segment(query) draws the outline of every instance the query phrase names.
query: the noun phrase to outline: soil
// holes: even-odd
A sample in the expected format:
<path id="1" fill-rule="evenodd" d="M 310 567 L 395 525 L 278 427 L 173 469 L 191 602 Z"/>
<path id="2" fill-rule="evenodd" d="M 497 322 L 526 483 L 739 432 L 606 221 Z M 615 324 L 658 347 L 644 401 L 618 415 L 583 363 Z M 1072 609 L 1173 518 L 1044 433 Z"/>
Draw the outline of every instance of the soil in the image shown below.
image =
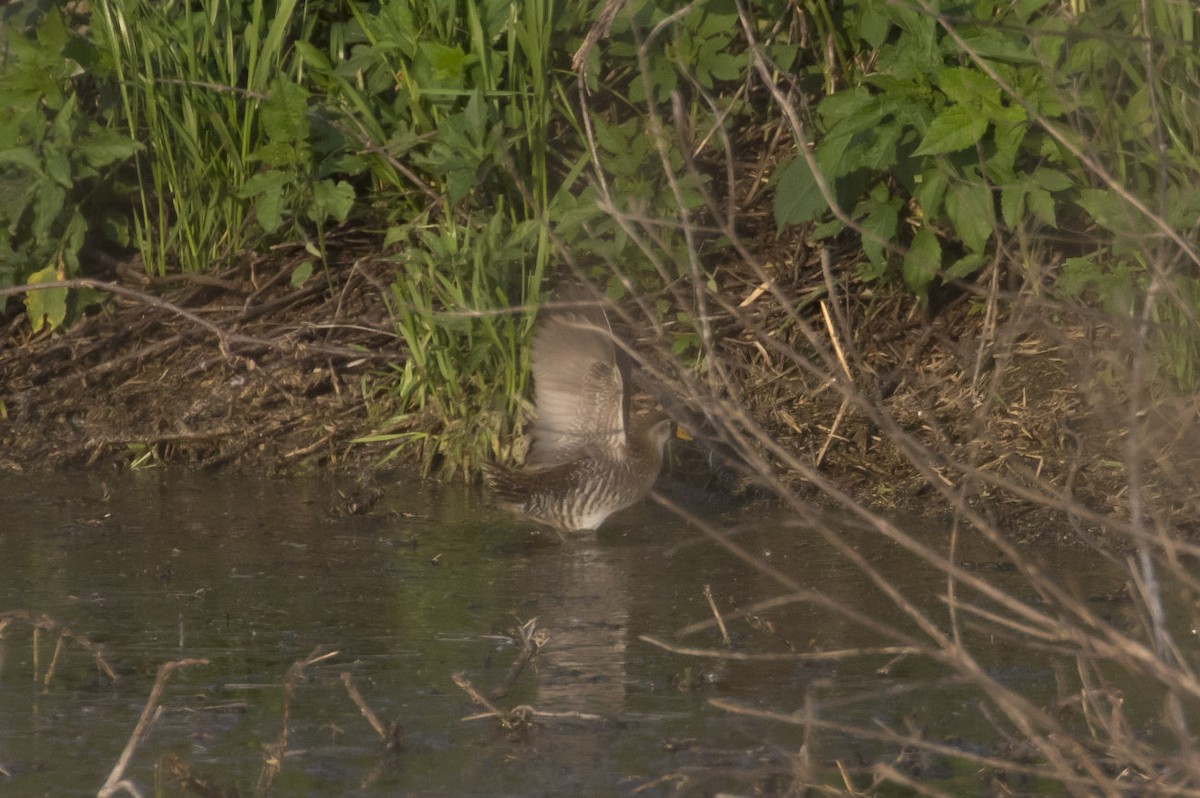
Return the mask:
<path id="1" fill-rule="evenodd" d="M 833 302 L 785 305 L 734 264 L 718 274 L 723 296 L 741 299 L 717 325 L 729 369 L 740 377 L 740 400 L 778 441 L 838 488 L 872 505 L 901 510 L 929 510 L 936 493 L 903 447 L 906 438 L 937 452 L 932 470 L 1001 522 L 1028 535 L 1074 539 L 1079 531 L 1054 506 L 1074 501 L 1098 514 L 1128 513 L 1127 434 L 1120 363 L 1106 362 L 1102 353 L 1120 351 L 1117 333 L 1079 307 L 1063 317 L 1012 296 L 990 316 L 981 292 L 955 291 L 932 312 L 902 292 L 876 295 L 868 285 Z M 334 260 L 345 265 L 293 286 L 292 275 L 310 256 L 300 248 L 280 250 L 214 274 L 147 278 L 138 263 L 106 260 L 100 279 L 120 287 L 121 293 L 65 330 L 32 332 L 19 304 L 11 301 L 0 329 L 0 470 L 22 471 L 77 466 L 125 467 L 157 463 L 289 472 L 333 468 L 366 475 L 390 450 L 354 441 L 379 430 L 389 408 L 389 370 L 405 359 L 386 301 L 395 268 L 363 242 L 343 240 Z M 1199 516 L 1194 475 L 1200 473 L 1200 439 L 1195 430 L 1196 398 L 1159 400 L 1144 418 L 1141 501 L 1163 517 L 1192 530 Z M 881 413 L 871 414 L 778 352 L 761 347 L 753 329 L 778 331 L 779 346 L 816 357 L 812 333 L 837 341 L 829 362 L 846 364 L 859 392 Z M 821 297 L 825 285 L 820 264 L 811 262 L 775 276 L 789 297 Z M 809 327 L 808 337 L 792 317 L 798 307 Z M 366 510 L 371 502 L 353 498 L 348 511 Z M 802 491 L 808 483 L 800 473 L 787 474 Z"/>
<path id="2" fill-rule="evenodd" d="M 351 265 L 324 275 L 319 268 L 300 286 L 290 284 L 297 266 L 313 259 L 301 249 L 282 251 L 212 274 L 146 278 L 140 264 L 111 262 L 102 278 L 126 290 L 67 329 L 31 334 L 28 320 L 12 302 L 0 339 L 0 469 L 17 470 L 158 462 L 213 467 L 252 467 L 280 471 L 332 467 L 362 467 L 380 454 L 350 442 L 372 426 L 371 392 L 390 365 L 403 359 L 385 300 L 391 280 L 388 263 L 361 257 L 363 248 L 344 241 L 339 257 Z"/>

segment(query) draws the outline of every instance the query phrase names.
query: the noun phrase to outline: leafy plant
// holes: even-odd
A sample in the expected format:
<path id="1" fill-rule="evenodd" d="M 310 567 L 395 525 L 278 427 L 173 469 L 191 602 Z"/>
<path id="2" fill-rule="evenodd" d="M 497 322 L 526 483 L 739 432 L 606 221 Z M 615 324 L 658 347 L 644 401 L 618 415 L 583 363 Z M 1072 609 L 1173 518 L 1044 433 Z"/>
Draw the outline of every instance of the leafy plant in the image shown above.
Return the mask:
<path id="1" fill-rule="evenodd" d="M 1200 211 L 1194 188 L 1200 176 L 1200 125 L 1191 98 L 1200 87 L 1200 63 L 1195 56 L 1195 17 L 1172 4 L 1119 2 L 1077 11 L 1043 0 L 998 5 L 978 2 L 941 19 L 929 3 L 853 0 L 841 6 L 839 52 L 863 54 L 845 59 L 847 86 L 822 99 L 815 108 L 816 145 L 775 172 L 774 214 L 777 226 L 815 222 L 814 237 L 831 237 L 852 226 L 861 236 L 864 256 L 858 276 L 870 280 L 896 274 L 921 298 L 936 278 L 951 279 L 974 275 L 1002 243 L 1022 246 L 1041 231 L 1067 228 L 1079 238 L 1102 231 L 1091 253 L 1074 255 L 1055 281 L 1060 296 L 1076 296 L 1090 288 L 1107 307 L 1132 311 L 1149 282 L 1151 264 L 1197 258 L 1185 240 Z M 1196 335 L 1194 291 L 1183 285 L 1169 293 L 1177 307 L 1157 312 L 1155 317 L 1193 320 L 1187 327 L 1160 323 L 1161 357 L 1176 384 L 1191 386 L 1196 367 L 1185 339 Z M 1131 26 L 1160 47 L 1164 57 L 1148 66 L 1144 42 L 1127 37 Z"/>
<path id="2" fill-rule="evenodd" d="M 68 29 L 63 12 L 51 8 L 30 35 L 7 26 L 5 54 L 0 65 L 0 92 L 6 99 L 0 111 L 0 286 L 50 282 L 78 276 L 81 272 L 80 254 L 88 234 L 98 234 L 122 242 L 127 241 L 127 222 L 119 206 L 108 201 L 116 167 L 142 148 L 140 144 L 104 126 L 103 117 L 89 114 L 83 106 L 96 100 L 88 74 L 97 67 L 96 53 L 87 41 Z M 69 302 L 66 288 L 28 292 L 25 306 L 33 329 L 59 326 L 68 318 Z M 74 294 L 75 309 L 95 300 L 94 294 Z M 0 296 L 0 311 L 6 300 Z"/>
<path id="3" fill-rule="evenodd" d="M 911 290 L 923 297 L 934 277 L 965 277 L 981 267 L 997 226 L 1018 229 L 1032 219 L 1045 227 L 1057 226 L 1057 210 L 1082 178 L 1077 162 L 1055 140 L 1031 122 L 1036 116 L 1058 119 L 1070 109 L 1054 86 L 1047 86 L 1044 64 L 1056 62 L 1064 45 L 1063 21 L 1040 10 L 1044 3 L 1026 3 L 1008 7 L 996 18 L 993 7 L 982 3 L 956 22 L 956 38 L 947 34 L 934 16 L 919 6 L 862 0 L 846 4 L 841 15 L 849 42 L 871 48 L 870 69 L 852 77 L 853 85 L 824 99 L 816 107 L 821 136 L 811 156 L 829 191 L 826 196 L 805 157 L 796 157 L 775 175 L 775 219 L 779 226 L 821 220 L 835 202 L 843 214 L 817 228 L 817 236 L 835 235 L 851 220 L 861 233 L 866 261 L 860 274 L 868 279 L 884 275 L 900 250 L 901 274 Z M 1028 26 L 1036 26 L 1037 35 L 1025 36 Z M 1006 94 L 997 78 L 1014 91 Z"/>

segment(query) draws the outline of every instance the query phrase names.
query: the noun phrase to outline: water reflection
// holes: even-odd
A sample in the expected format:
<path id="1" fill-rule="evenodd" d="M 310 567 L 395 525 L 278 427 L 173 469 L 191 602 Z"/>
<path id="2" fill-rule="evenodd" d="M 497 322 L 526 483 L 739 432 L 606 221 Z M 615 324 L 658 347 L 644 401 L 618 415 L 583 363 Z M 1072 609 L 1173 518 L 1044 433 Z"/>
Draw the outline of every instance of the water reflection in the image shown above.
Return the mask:
<path id="1" fill-rule="evenodd" d="M 821 663 L 708 661 L 671 654 L 639 642 L 641 633 L 703 649 L 723 647 L 715 628 L 675 641 L 674 630 L 712 615 L 703 591 L 709 584 L 717 607 L 729 613 L 785 591 L 651 505 L 615 517 L 599 535 L 551 545 L 468 489 L 399 481 L 371 516 L 329 520 L 339 485 L 331 479 L 278 480 L 159 471 L 113 476 L 0 477 L 0 609 L 44 613 L 99 645 L 121 678 L 115 685 L 101 676 L 87 653 L 68 644 L 60 654 L 48 689 L 32 683 L 53 658 L 54 636 L 40 637 L 36 656 L 29 625 L 11 624 L 0 641 L 0 768 L 0 783 L 14 794 L 95 794 L 132 729 L 160 663 L 180 657 L 207 657 L 211 664 L 176 675 L 164 696 L 165 713 L 130 764 L 130 777 L 148 789 L 159 757 L 170 751 L 244 794 L 253 794 L 264 747 L 280 735 L 283 673 L 319 645 L 339 656 L 310 668 L 291 699 L 288 756 L 279 777 L 280 794 L 628 794 L 667 775 L 658 793 L 684 781 L 700 792 L 785 790 L 792 756 L 805 741 L 799 728 L 728 715 L 707 705 L 710 696 L 790 712 L 814 697 L 827 715 L 867 725 L 936 717 L 947 735 L 986 740 L 993 733 L 974 711 L 970 691 L 944 686 L 945 672 L 915 658 L 877 674 L 888 657 Z M 798 582 L 897 628 L 913 627 L 867 576 L 787 517 L 757 514 L 721 520 L 744 544 Z M 729 624 L 734 650 L 783 652 L 879 645 L 878 636 L 835 613 L 804 603 Z M 535 616 L 550 641 L 499 704 L 600 717 L 547 720 L 521 735 L 498 732 L 494 722 L 461 720 L 478 710 L 450 678 L 461 671 L 484 693 L 501 683 L 517 652 L 510 630 Z M 911 561 L 868 531 L 847 526 L 838 532 L 930 616 L 944 622 L 944 577 Z M 1054 701 L 1053 670 L 999 643 L 980 646 L 989 666 L 1038 700 Z M 382 720 L 401 722 L 409 749 L 393 761 L 341 687 L 346 671 Z M 885 746 L 827 735 L 821 757 L 871 762 Z M 963 558 L 986 564 L 997 556 L 981 541 L 964 541 Z M 1097 570 L 1081 576 L 1096 593 L 1119 583 Z M 1049 553 L 1050 566 L 1081 573 L 1079 560 Z"/>

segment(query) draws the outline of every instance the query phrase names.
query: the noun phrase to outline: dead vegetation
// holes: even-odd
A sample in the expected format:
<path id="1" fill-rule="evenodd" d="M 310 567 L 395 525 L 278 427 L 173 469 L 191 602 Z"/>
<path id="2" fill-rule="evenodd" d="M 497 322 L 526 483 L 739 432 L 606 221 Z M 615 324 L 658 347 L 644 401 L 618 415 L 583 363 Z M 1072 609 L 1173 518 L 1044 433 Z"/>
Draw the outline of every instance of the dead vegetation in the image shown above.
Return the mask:
<path id="1" fill-rule="evenodd" d="M 386 302 L 387 267 L 366 258 L 363 243 L 341 242 L 345 266 L 295 286 L 289 283 L 296 266 L 310 256 L 291 247 L 214 274 L 147 278 L 135 264 L 118 264 L 108 279 L 74 281 L 81 287 L 108 291 L 111 301 L 66 331 L 29 336 L 25 316 L 11 313 L 3 328 L 0 349 L 0 467 L 17 470 L 111 463 L 163 462 L 211 466 L 252 464 L 282 471 L 325 464 L 336 465 L 356 453 L 348 441 L 368 426 L 364 390 L 371 391 L 371 377 L 399 359 Z"/>

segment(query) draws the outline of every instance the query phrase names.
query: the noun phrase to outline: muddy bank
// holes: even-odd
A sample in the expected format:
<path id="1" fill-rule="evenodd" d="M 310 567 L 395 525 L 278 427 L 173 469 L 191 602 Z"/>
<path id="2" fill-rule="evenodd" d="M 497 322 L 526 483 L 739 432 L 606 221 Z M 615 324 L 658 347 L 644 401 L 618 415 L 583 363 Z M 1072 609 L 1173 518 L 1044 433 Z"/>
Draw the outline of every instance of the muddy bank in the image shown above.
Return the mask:
<path id="1" fill-rule="evenodd" d="M 345 244 L 340 268 L 292 286 L 294 267 L 308 257 L 299 247 L 213 274 L 148 280 L 134 264 L 116 264 L 104 277 L 130 290 L 62 332 L 30 335 L 28 324 L 11 302 L 0 337 L 0 469 L 15 471 L 85 466 L 123 467 L 151 462 L 206 467 L 241 467 L 283 473 L 328 468 L 367 471 L 388 453 L 383 445 L 354 444 L 354 439 L 377 431 L 389 412 L 388 369 L 405 359 L 385 301 L 395 268 L 361 247 Z M 930 511 L 942 501 L 906 451 L 905 436 L 937 453 L 933 471 L 1007 526 L 1073 539 L 1078 530 L 1057 522 L 1055 503 L 1078 502 L 1096 513 L 1127 513 L 1129 420 L 1120 378 L 1118 333 L 1084 312 L 1051 320 L 1016 299 L 989 311 L 968 291 L 952 297 L 931 314 L 906 295 L 878 296 L 866 291 L 802 310 L 812 329 L 824 335 L 860 390 L 895 427 L 882 426 L 818 375 L 805 372 L 762 344 L 764 329 L 798 352 L 811 345 L 779 299 L 743 275 L 728 279 L 721 292 L 739 303 L 718 325 L 719 345 L 745 407 L 781 444 L 841 489 L 876 507 Z M 1200 473 L 1195 401 L 1160 396 L 1138 431 L 1143 501 L 1156 512 L 1188 526 L 1198 517 L 1193 475 Z M 820 294 L 820 267 L 793 272 L 784 293 L 792 297 Z M 800 475 L 792 474 L 795 485 L 817 497 Z"/>
<path id="2" fill-rule="evenodd" d="M 30 335 L 28 322 L 11 303 L 0 341 L 0 398 L 6 415 L 0 423 L 0 469 L 11 470 L 156 462 L 210 467 L 247 466 L 279 471 L 355 465 L 376 456 L 349 442 L 371 426 L 367 402 L 376 375 L 402 359 L 384 298 L 390 278 L 385 264 L 347 256 L 351 265 L 323 276 L 319 270 L 301 285 L 291 285 L 296 266 L 311 258 L 299 247 L 212 274 L 147 279 L 135 264 L 118 264 L 102 277 L 130 290 L 63 331 Z"/>

